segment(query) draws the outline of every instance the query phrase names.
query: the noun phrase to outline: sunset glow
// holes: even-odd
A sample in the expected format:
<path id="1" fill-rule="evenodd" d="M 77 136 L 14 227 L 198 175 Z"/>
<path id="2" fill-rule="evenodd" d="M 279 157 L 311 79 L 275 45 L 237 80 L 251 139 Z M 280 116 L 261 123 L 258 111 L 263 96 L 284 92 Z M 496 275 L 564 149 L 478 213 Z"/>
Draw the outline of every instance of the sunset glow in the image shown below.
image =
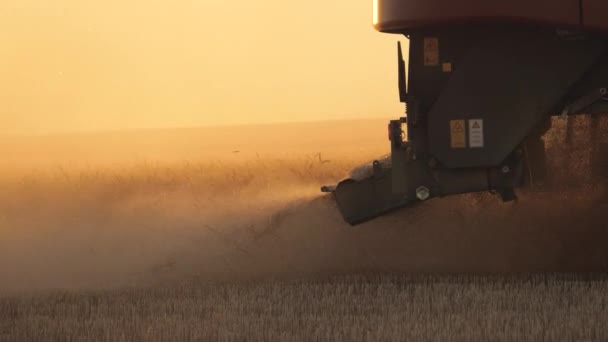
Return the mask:
<path id="1" fill-rule="evenodd" d="M 393 57 L 397 37 L 376 32 L 369 24 L 370 0 L 351 0 L 286 2 L 277 0 L 189 1 L 110 0 L 101 2 L 89 0 L 5 0 L 0 5 L 0 51 L 2 55 L 0 93 L 0 133 L 25 133 L 162 127 L 187 127 L 191 126 L 368 118 L 389 118 L 399 114 L 402 110 L 397 98 L 396 73 Z"/>
<path id="2" fill-rule="evenodd" d="M 378 0 L 372 0 L 373 2 L 373 7 L 372 11 L 373 19 L 373 24 L 374 26 L 378 24 L 379 20 L 379 7 Z"/>

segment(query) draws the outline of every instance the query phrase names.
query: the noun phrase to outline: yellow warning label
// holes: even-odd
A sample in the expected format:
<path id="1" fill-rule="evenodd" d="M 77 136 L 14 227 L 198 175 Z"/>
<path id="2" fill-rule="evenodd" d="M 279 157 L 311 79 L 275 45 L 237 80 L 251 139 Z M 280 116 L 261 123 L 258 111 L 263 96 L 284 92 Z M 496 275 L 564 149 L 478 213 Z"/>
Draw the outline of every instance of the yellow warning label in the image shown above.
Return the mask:
<path id="1" fill-rule="evenodd" d="M 439 38 L 428 37 L 424 39 L 424 66 L 439 66 L 440 62 L 439 45 Z"/>
<path id="2" fill-rule="evenodd" d="M 450 120 L 450 132 L 451 148 L 466 148 L 466 135 L 465 120 Z"/>

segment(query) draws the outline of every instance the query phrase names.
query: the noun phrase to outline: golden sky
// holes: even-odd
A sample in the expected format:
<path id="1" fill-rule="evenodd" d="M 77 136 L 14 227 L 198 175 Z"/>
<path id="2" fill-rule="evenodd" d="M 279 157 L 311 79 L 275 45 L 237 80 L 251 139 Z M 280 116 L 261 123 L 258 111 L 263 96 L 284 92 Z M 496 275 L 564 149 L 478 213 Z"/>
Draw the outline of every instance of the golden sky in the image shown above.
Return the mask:
<path id="1" fill-rule="evenodd" d="M 372 28 L 371 0 L 104 0 L 1 0 L 0 8 L 0 132 L 21 133 L 236 124 L 352 118 L 397 117 L 403 112 L 398 99 L 396 81 L 396 41 L 401 37 L 378 33 Z"/>

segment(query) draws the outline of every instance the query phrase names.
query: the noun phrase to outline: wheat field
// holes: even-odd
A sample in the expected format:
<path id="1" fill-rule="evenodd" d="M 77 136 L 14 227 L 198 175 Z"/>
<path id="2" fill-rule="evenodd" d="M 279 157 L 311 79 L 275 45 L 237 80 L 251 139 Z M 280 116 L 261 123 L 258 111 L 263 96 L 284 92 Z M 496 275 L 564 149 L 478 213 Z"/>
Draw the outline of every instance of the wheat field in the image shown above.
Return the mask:
<path id="1" fill-rule="evenodd" d="M 580 173 L 589 167 L 583 162 L 561 164 L 560 126 L 546 138 L 553 164 L 560 165 L 558 176 L 569 181 L 549 192 L 521 192 L 519 202 L 504 204 L 490 194 L 475 194 L 437 199 L 354 228 L 344 224 L 330 196 L 319 194 L 319 187 L 345 177 L 352 168 L 386 152 L 384 121 L 362 122 L 314 124 L 172 132 L 114 133 L 87 136 L 5 137 L 0 187 L 0 340 L 377 340 L 606 340 L 606 298 L 608 259 L 604 185 Z"/>
<path id="2" fill-rule="evenodd" d="M 64 291 L 47 294 L 0 298 L 0 340 L 105 340 L 110 341 L 155 340 L 266 340 L 334 341 L 353 340 L 381 341 L 432 340 L 479 341 L 486 340 L 529 341 L 548 340 L 602 341 L 608 339 L 608 331 L 604 323 L 608 316 L 606 278 L 556 275 L 508 277 L 438 276 L 415 277 L 385 276 L 353 276 L 313 280 L 269 281 L 250 283 L 209 283 L 193 280 L 170 286 L 106 291 Z"/>

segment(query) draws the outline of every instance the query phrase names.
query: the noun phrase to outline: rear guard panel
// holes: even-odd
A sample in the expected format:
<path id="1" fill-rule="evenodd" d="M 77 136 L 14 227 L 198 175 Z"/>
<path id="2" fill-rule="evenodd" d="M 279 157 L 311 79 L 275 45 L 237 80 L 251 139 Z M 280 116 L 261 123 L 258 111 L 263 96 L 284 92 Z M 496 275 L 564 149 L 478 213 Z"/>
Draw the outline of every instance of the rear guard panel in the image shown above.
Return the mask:
<path id="1" fill-rule="evenodd" d="M 370 220 L 394 210 L 414 204 L 414 200 L 403 195 L 393 194 L 391 178 L 391 170 L 389 169 L 379 176 L 374 176 L 360 180 L 348 179 L 340 182 L 333 193 L 335 197 L 338 207 L 346 222 L 352 225 L 355 225 Z"/>

